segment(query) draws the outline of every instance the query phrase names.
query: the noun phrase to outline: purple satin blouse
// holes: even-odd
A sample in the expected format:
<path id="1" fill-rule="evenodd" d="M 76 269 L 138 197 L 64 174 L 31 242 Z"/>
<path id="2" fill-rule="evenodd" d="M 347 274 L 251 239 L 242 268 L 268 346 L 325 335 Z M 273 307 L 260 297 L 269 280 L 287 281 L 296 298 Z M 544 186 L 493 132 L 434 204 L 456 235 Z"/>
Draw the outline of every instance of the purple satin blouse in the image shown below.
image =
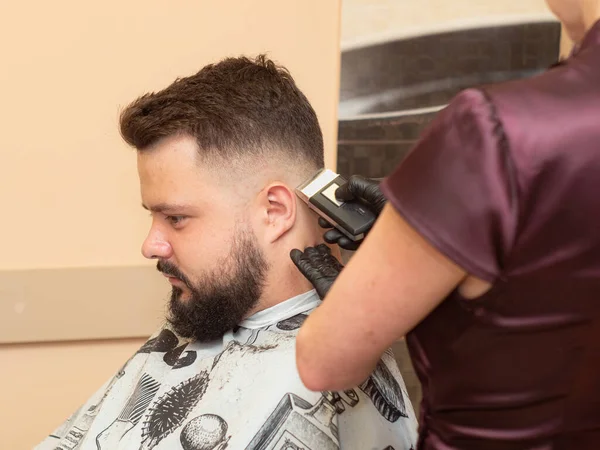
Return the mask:
<path id="1" fill-rule="evenodd" d="M 503 450 L 600 449 L 600 21 L 588 33 L 580 48 L 565 62 L 534 78 L 463 91 L 440 113 L 396 171 L 381 184 L 385 195 L 404 218 L 438 249 L 471 274 L 493 283 L 492 289 L 478 299 L 464 300 L 456 290 L 406 337 L 410 353 L 423 388 L 419 449 Z"/>

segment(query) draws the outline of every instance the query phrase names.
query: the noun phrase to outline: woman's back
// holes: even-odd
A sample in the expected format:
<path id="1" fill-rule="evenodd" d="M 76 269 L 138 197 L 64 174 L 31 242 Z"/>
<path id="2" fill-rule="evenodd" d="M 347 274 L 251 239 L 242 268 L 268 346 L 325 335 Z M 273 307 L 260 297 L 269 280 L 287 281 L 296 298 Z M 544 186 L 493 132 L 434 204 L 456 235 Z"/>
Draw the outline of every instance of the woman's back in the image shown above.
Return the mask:
<path id="1" fill-rule="evenodd" d="M 414 363 L 423 385 L 421 449 L 593 449 L 600 447 L 600 220 L 600 21 L 588 34 L 579 52 L 565 63 L 535 78 L 465 92 L 443 111 L 414 150 L 382 187 L 393 205 L 426 238 L 469 273 L 491 283 L 494 287 L 480 298 L 466 301 L 457 290 L 406 337 Z"/>

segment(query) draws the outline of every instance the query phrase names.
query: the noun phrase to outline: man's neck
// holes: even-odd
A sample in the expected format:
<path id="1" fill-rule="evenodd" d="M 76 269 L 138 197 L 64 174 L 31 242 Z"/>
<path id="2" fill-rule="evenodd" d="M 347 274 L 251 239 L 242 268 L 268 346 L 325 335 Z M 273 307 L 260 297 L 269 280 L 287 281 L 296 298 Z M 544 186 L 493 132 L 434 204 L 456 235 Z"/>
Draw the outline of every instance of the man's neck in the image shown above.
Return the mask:
<path id="1" fill-rule="evenodd" d="M 274 251 L 270 262 L 270 266 L 264 288 L 259 302 L 252 314 L 278 304 L 286 300 L 314 289 L 313 285 L 304 277 L 292 261 L 289 255 L 292 249 L 298 249 L 303 250 L 307 247 L 323 243 L 323 229 L 317 224 L 317 218 L 314 213 L 305 211 L 303 215 L 298 221 L 298 228 L 279 243 L 278 248 Z M 332 255 L 341 261 L 341 253 L 338 245 L 330 245 Z"/>
<path id="2" fill-rule="evenodd" d="M 272 267 L 267 278 L 261 297 L 258 304 L 251 313 L 251 315 L 255 313 L 271 307 L 283 302 L 289 299 L 314 289 L 312 285 L 297 269 L 290 259 L 288 264 L 280 264 L 276 267 Z"/>

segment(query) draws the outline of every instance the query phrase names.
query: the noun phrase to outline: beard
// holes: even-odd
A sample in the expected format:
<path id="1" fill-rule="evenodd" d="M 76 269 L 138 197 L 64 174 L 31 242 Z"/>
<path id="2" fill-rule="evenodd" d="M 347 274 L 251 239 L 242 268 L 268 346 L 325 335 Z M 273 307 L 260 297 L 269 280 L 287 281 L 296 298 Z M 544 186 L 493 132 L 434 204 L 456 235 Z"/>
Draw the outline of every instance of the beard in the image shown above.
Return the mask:
<path id="1" fill-rule="evenodd" d="M 185 338 L 189 338 L 202 342 L 206 342 L 221 338 L 226 332 L 235 328 L 257 304 L 263 291 L 268 265 L 256 242 L 253 233 L 247 230 L 242 232 L 236 230 L 229 255 L 217 264 L 217 268 L 205 275 L 195 284 L 174 265 L 166 261 L 159 261 L 156 269 L 164 274 L 181 280 L 189 290 L 189 299 L 182 301 L 183 289 L 173 285 L 169 306 L 168 322 L 176 333 Z"/>

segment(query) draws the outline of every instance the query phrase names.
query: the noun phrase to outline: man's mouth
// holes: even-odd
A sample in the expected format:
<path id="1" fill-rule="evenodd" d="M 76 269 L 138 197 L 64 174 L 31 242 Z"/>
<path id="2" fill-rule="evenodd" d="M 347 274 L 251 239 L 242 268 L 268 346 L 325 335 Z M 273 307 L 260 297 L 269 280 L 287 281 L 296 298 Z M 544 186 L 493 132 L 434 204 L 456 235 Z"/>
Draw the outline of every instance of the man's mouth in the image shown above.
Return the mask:
<path id="1" fill-rule="evenodd" d="M 176 285 L 185 285 L 185 283 L 180 279 L 167 274 L 163 274 L 171 284 Z"/>

